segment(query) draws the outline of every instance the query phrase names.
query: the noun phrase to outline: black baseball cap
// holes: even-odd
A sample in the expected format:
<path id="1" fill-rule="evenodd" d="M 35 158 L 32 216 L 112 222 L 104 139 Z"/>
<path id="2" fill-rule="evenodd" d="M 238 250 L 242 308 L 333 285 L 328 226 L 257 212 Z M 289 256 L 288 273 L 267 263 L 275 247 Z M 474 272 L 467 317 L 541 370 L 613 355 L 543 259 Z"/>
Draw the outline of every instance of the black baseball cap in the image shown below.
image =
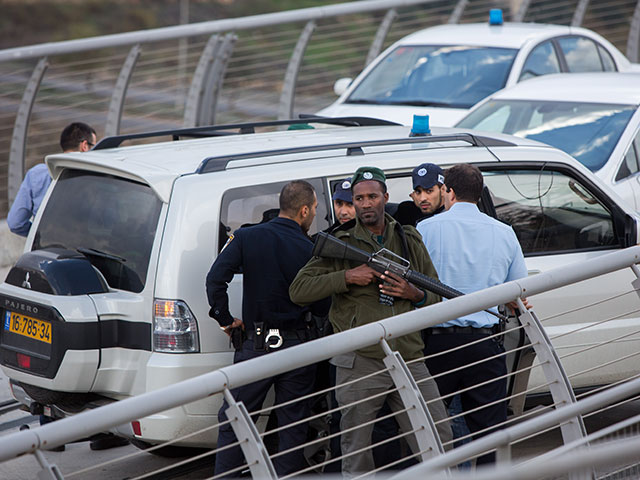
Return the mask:
<path id="1" fill-rule="evenodd" d="M 351 178 L 347 178 L 336 184 L 334 192 L 332 198 L 334 200 L 341 200 L 348 203 L 353 203 L 352 199 L 351 184 Z"/>
<path id="2" fill-rule="evenodd" d="M 430 163 L 424 163 L 416 167 L 412 172 L 412 177 L 413 187 L 414 191 L 418 186 L 426 189 L 430 188 L 437 184 L 444 184 L 444 172 L 442 168 L 437 165 Z"/>

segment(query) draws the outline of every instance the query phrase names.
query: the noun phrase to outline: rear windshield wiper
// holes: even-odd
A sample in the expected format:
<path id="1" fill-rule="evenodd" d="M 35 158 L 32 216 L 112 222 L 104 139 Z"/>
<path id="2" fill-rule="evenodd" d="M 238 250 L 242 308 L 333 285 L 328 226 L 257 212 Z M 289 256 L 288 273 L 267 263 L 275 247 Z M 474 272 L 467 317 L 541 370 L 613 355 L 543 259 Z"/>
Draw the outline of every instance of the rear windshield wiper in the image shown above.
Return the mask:
<path id="1" fill-rule="evenodd" d="M 124 258 L 116 255 L 111 254 L 92 248 L 77 247 L 76 250 L 77 251 L 84 255 L 90 255 L 100 257 L 122 263 L 128 261 Z"/>

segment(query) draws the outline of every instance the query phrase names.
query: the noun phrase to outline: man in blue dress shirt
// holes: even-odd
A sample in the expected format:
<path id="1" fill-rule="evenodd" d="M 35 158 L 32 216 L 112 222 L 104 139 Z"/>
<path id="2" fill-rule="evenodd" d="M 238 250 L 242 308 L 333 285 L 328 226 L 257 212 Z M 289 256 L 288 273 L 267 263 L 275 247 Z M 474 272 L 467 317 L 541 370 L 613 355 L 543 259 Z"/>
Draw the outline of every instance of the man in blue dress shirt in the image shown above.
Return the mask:
<path id="1" fill-rule="evenodd" d="M 470 293 L 509 281 L 526 277 L 527 271 L 519 242 L 511 227 L 479 211 L 477 206 L 483 187 L 483 176 L 478 168 L 468 164 L 460 164 L 446 170 L 444 198 L 445 212 L 422 221 L 417 226 L 441 281 L 465 293 Z M 479 385 L 460 394 L 466 422 L 471 433 L 481 432 L 478 436 L 490 433 L 492 427 L 506 421 L 506 401 L 499 401 L 506 397 L 506 364 L 504 356 L 495 357 L 504 352 L 503 346 L 493 337 L 471 345 L 465 345 L 495 334 L 498 318 L 482 311 L 449 321 L 427 330 L 425 337 L 428 370 L 435 375 L 465 366 L 466 367 L 436 378 L 441 395 L 445 396 L 457 391 Z M 489 454 L 478 459 L 477 464 L 493 462 L 495 455 Z M 464 346 L 456 351 L 433 357 L 437 353 Z"/>
<path id="2" fill-rule="evenodd" d="M 36 214 L 52 180 L 46 165 L 41 163 L 28 170 L 7 216 L 7 224 L 13 233 L 27 237 L 32 223 L 31 220 Z M 60 139 L 60 143 L 63 153 L 72 152 L 85 152 L 91 149 L 96 143 L 96 133 L 94 129 L 85 123 L 75 122 L 67 126 L 62 132 Z"/>

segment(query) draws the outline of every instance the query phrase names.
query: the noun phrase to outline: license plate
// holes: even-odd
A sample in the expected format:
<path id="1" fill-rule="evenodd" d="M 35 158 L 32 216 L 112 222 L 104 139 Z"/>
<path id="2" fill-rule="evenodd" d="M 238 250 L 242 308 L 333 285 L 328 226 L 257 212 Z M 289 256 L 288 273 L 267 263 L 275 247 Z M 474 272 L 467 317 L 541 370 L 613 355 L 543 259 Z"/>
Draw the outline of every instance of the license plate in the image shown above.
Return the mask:
<path id="1" fill-rule="evenodd" d="M 51 322 L 40 320 L 14 312 L 9 311 L 5 311 L 4 325 L 4 329 L 8 331 L 50 344 L 51 344 L 52 339 Z"/>

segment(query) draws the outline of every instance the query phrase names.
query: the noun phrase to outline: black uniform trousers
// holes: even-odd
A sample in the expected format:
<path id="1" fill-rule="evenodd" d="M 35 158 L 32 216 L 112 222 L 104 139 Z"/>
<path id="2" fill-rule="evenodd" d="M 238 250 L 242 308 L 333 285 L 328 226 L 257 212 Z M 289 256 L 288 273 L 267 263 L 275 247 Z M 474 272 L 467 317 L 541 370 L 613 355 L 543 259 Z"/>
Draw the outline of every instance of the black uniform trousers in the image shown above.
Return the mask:
<path id="1" fill-rule="evenodd" d="M 436 378 L 437 385 L 442 396 L 485 382 L 494 378 L 503 377 L 460 394 L 463 413 L 485 405 L 486 407 L 473 412 L 465 413 L 464 417 L 470 432 L 474 433 L 505 422 L 507 414 L 506 401 L 497 401 L 506 398 L 506 363 L 504 355 L 472 366 L 467 366 L 457 371 Z M 465 333 L 435 334 L 425 335 L 425 354 L 429 356 L 458 347 L 483 338 L 487 340 L 452 352 L 426 359 L 427 366 L 432 375 L 435 375 L 489 358 L 504 352 L 503 346 L 494 339 L 490 339 L 488 334 Z M 478 458 L 477 464 L 491 463 L 495 461 L 495 454 L 491 453 Z M 491 433 L 492 429 L 473 437 L 476 438 Z M 487 405 L 494 402 L 498 402 L 493 405 Z"/>
<path id="2" fill-rule="evenodd" d="M 316 365 L 310 365 L 230 390 L 237 402 L 243 402 L 249 413 L 261 409 L 266 396 L 272 385 L 274 386 L 276 405 L 310 394 L 314 387 Z M 310 400 L 304 400 L 275 409 L 279 428 L 306 418 L 309 414 Z M 279 452 L 304 444 L 307 439 L 308 423 L 302 423 L 278 432 Z M 236 446 L 219 452 L 216 457 L 215 468 L 215 476 L 246 464 L 240 447 Z M 299 449 L 287 454 L 274 458 L 273 462 L 278 476 L 283 476 L 301 469 L 305 466 L 303 450 Z M 254 350 L 252 341 L 246 339 L 241 350 L 235 352 L 234 363 L 266 355 L 267 352 Z M 226 424 L 219 428 L 218 439 L 218 448 L 238 442 L 230 424 Z M 225 400 L 218 414 L 219 423 L 227 420 L 225 412 L 229 405 Z M 280 349 L 299 344 L 301 340 L 285 340 Z M 229 476 L 240 476 L 240 472 L 234 472 Z"/>

